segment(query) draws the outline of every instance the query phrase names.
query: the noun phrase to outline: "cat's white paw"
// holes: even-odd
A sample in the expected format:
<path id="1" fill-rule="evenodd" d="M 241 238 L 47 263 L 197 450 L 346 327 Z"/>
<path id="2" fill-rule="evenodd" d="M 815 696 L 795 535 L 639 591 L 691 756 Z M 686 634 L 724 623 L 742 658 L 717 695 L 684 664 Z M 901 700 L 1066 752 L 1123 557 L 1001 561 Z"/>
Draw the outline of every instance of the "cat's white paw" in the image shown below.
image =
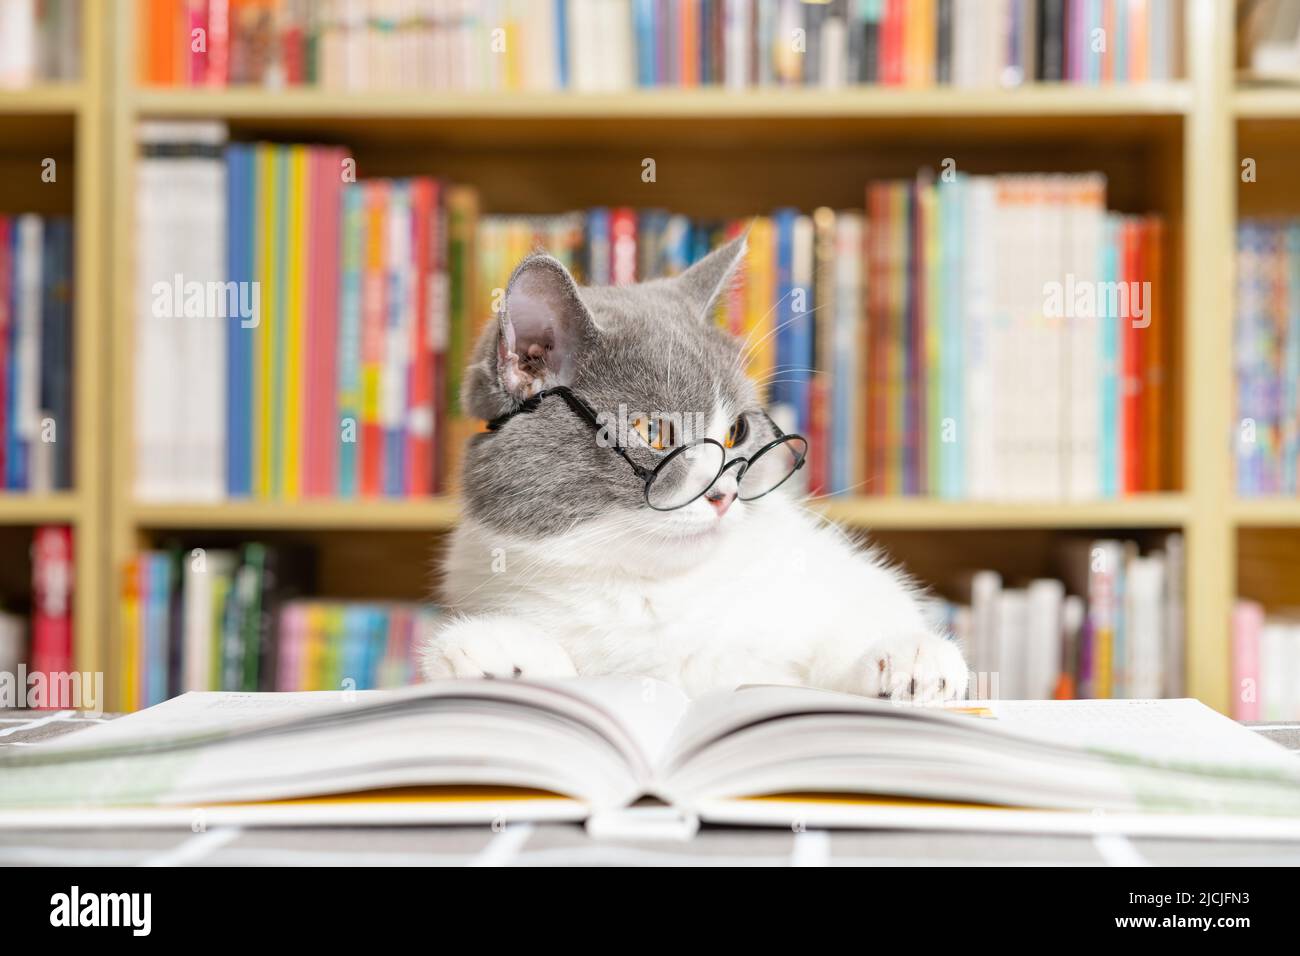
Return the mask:
<path id="1" fill-rule="evenodd" d="M 864 693 L 870 696 L 888 697 L 896 701 L 927 703 L 960 698 L 965 695 L 968 679 L 966 664 L 957 643 L 927 632 L 881 640 L 871 645 L 867 653 L 863 677 Z"/>
<path id="2" fill-rule="evenodd" d="M 453 621 L 439 629 L 421 651 L 422 672 L 427 679 L 499 677 L 503 678 L 522 677 L 538 679 L 576 676 L 576 670 L 566 651 L 545 632 L 525 620 L 507 615 L 482 615 Z"/>

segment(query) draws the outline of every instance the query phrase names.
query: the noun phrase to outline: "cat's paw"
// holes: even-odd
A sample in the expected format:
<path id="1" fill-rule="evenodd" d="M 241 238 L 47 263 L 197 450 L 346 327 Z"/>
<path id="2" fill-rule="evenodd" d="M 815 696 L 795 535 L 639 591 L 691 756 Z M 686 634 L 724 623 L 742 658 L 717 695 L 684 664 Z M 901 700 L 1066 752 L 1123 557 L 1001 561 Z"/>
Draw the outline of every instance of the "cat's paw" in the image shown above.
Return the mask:
<path id="1" fill-rule="evenodd" d="M 577 676 L 571 658 L 554 639 L 526 620 L 505 615 L 485 615 L 465 618 L 444 625 L 421 650 L 421 670 L 427 679 L 496 677 L 503 678 L 521 677 L 539 679 Z"/>
<path id="2" fill-rule="evenodd" d="M 880 640 L 872 645 L 867 652 L 863 677 L 864 691 L 868 696 L 888 697 L 896 701 L 931 703 L 964 697 L 967 688 L 968 672 L 962 653 L 956 643 L 936 635 L 924 631 L 913 634 Z"/>

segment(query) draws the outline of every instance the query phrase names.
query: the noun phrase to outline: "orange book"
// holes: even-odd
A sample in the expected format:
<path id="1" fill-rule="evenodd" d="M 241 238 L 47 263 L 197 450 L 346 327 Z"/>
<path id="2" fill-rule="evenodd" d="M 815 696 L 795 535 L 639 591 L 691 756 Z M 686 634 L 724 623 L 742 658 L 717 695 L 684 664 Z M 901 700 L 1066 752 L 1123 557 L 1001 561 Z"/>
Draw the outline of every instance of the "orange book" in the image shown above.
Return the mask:
<path id="1" fill-rule="evenodd" d="M 1149 282 L 1150 295 L 1143 293 L 1143 304 L 1146 311 L 1145 320 L 1150 324 L 1143 330 L 1145 345 L 1142 355 L 1144 368 L 1142 401 L 1143 405 L 1142 420 L 1146 428 L 1143 438 L 1144 453 L 1143 489 L 1149 491 L 1165 490 L 1168 484 L 1166 466 L 1169 437 L 1164 406 L 1168 392 L 1166 363 L 1169 331 L 1166 327 L 1168 313 L 1164 301 L 1164 286 L 1162 282 L 1164 227 L 1160 217 L 1146 217 L 1143 226 L 1143 282 Z"/>
<path id="2" fill-rule="evenodd" d="M 1128 43 L 1128 82 L 1143 82 L 1149 78 L 1148 61 L 1148 9 L 1147 0 L 1128 0 L 1128 9 L 1130 17 Z"/>
<path id="3" fill-rule="evenodd" d="M 1103 36 L 1112 37 L 1116 36 L 1115 30 L 1116 22 L 1116 6 L 1121 0 L 1102 0 L 1103 4 L 1102 21 Z M 1115 60 L 1113 52 L 1108 45 L 1102 56 L 1101 70 L 1103 83 L 1110 83 L 1115 81 L 1114 68 Z"/>
<path id="4" fill-rule="evenodd" d="M 680 42 L 678 54 L 681 74 L 680 82 L 683 87 L 693 87 L 698 85 L 699 49 L 699 15 L 698 0 L 680 0 L 679 19 L 679 32 Z"/>

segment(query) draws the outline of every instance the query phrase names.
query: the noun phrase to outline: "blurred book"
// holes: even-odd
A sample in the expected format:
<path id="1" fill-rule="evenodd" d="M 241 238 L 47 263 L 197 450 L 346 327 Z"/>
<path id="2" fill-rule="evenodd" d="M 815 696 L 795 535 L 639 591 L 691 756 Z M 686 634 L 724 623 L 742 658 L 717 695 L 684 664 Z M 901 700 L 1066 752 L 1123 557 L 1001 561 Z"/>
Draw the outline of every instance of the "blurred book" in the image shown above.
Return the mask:
<path id="1" fill-rule="evenodd" d="M 1232 660 L 1232 714 L 1236 719 L 1246 721 L 1300 721 L 1300 611 L 1284 609 L 1270 614 L 1258 602 L 1241 600 L 1234 607 L 1231 638 Z"/>
<path id="2" fill-rule="evenodd" d="M 1235 344 L 1236 420 L 1236 489 L 1241 496 L 1297 495 L 1297 467 L 1300 456 L 1300 219 L 1244 219 L 1238 224 Z"/>
<path id="3" fill-rule="evenodd" d="M 394 602 L 328 600 L 308 597 L 316 587 L 316 561 L 312 550 L 251 541 L 234 548 L 171 548 L 139 552 L 123 568 L 121 692 L 125 707 L 142 708 L 190 690 L 244 691 L 346 689 L 401 686 L 416 679 L 414 656 L 417 637 L 437 616 L 435 607 Z"/>
<path id="4" fill-rule="evenodd" d="M 735 89 L 780 85 L 831 88 L 854 86 L 1000 88 L 1038 81 L 1089 84 L 1167 81 L 1181 76 L 1182 3 L 1177 0 L 1015 0 L 992 4 L 939 0 L 687 0 L 672 4 L 649 0 L 420 0 L 397 13 L 389 0 L 145 0 L 137 26 L 142 82 L 152 85 L 208 86 L 259 85 L 274 88 L 305 85 L 348 90 L 550 91 L 607 92 L 639 88 L 720 86 Z"/>
<path id="5" fill-rule="evenodd" d="M 1064 580 L 1040 578 L 1022 582 L 1008 581 L 996 571 L 982 570 L 967 574 L 958 582 L 959 602 L 939 601 L 931 606 L 939 624 L 962 644 L 972 675 L 970 697 L 980 699 L 1162 698 L 1184 695 L 1184 625 L 1181 612 L 1184 568 L 1182 535 L 1169 533 L 1159 546 L 1142 555 L 1135 543 L 1108 539 L 1067 541 L 1060 558 L 1068 571 Z"/>
<path id="6" fill-rule="evenodd" d="M 0 487 L 7 491 L 44 492 L 71 489 L 73 437 L 73 237 L 70 218 L 29 215 L 0 216 Z"/>
<path id="7" fill-rule="evenodd" d="M 0 88 L 22 88 L 38 83 L 58 83 L 75 82 L 80 78 L 81 30 L 82 0 L 5 0 L 0 5 Z"/>

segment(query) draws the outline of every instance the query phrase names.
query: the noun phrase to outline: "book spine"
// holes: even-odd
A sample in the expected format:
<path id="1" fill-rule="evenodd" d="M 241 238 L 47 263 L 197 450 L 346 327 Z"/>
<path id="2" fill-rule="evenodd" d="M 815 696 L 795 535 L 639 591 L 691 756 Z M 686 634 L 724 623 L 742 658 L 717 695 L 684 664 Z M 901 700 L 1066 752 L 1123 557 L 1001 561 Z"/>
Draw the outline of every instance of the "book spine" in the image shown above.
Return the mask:
<path id="1" fill-rule="evenodd" d="M 84 702 L 71 700 L 72 685 L 57 678 L 72 671 L 73 572 L 74 562 L 72 529 L 60 526 L 38 527 L 33 534 L 32 553 L 32 621 L 31 672 L 45 676 L 48 693 L 45 706 L 51 708 L 67 708 L 84 706 Z"/>
<path id="2" fill-rule="evenodd" d="M 361 355 L 360 479 L 358 488 L 363 496 L 376 496 L 382 492 L 383 454 L 383 427 L 381 421 L 381 394 L 388 292 L 385 280 L 385 225 L 388 203 L 388 183 L 380 181 L 366 183 L 366 238 L 363 264 Z"/>

